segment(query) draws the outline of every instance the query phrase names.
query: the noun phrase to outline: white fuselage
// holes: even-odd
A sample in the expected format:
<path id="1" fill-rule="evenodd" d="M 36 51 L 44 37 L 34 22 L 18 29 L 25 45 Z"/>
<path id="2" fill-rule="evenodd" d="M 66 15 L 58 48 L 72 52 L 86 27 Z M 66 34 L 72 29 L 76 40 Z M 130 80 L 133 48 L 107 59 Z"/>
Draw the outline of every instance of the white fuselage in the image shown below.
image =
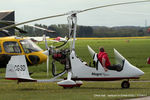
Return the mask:
<path id="1" fill-rule="evenodd" d="M 144 72 L 132 65 L 125 59 L 123 70 L 119 72 L 113 70 L 109 70 L 106 72 L 99 61 L 98 62 L 98 71 L 96 68 L 90 67 L 84 64 L 80 59 L 76 57 L 75 51 L 71 51 L 73 52 L 70 54 L 71 67 L 72 77 L 73 80 L 88 80 L 93 81 L 91 80 L 96 81 L 112 80 L 129 79 L 134 79 L 139 78 L 142 74 L 143 76 Z"/>

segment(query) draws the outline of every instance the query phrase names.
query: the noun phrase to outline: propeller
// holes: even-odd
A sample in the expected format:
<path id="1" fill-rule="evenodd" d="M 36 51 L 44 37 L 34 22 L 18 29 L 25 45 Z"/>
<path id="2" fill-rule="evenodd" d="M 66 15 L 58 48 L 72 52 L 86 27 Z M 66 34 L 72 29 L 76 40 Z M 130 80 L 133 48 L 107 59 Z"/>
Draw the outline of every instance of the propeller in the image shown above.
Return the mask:
<path id="1" fill-rule="evenodd" d="M 39 18 L 27 21 L 16 24 L 14 24 L 1 28 L 0 27 L 0 31 L 13 27 L 14 27 L 25 24 L 37 21 L 47 19 L 58 17 L 69 15 L 77 13 L 80 13 L 88 11 L 97 9 L 102 8 L 114 6 L 123 5 L 131 4 L 138 3 L 146 2 L 150 2 L 150 0 L 144 0 L 142 1 L 127 2 L 119 3 L 110 4 L 102 6 L 100 6 L 89 8 L 83 10 L 77 11 L 73 11 L 66 13 L 60 14 L 49 16 Z"/>
<path id="2" fill-rule="evenodd" d="M 45 52 L 47 56 L 47 77 L 49 74 L 49 54 L 50 56 L 49 52 L 49 48 L 47 44 L 46 35 L 44 33 L 43 38 L 45 42 L 45 47 L 46 51 Z"/>
<path id="3" fill-rule="evenodd" d="M 45 42 L 45 49 L 47 49 L 43 52 L 46 56 L 47 54 L 47 77 L 49 74 L 49 64 L 50 60 L 49 57 L 51 53 L 52 55 L 53 50 L 53 46 L 48 47 L 46 36 L 44 33 L 43 38 Z"/>
<path id="4" fill-rule="evenodd" d="M 47 55 L 47 77 L 49 74 L 49 60 L 50 62 L 49 58 L 50 54 L 50 49 L 54 47 L 48 47 L 47 39 L 46 38 L 46 34 L 44 34 L 43 37 L 43 39 L 45 43 L 45 47 L 46 51 L 42 52 L 46 55 Z M 50 32 L 54 32 L 56 31 L 46 29 L 41 27 L 30 25 L 26 25 L 28 26 L 36 28 L 44 31 Z"/>

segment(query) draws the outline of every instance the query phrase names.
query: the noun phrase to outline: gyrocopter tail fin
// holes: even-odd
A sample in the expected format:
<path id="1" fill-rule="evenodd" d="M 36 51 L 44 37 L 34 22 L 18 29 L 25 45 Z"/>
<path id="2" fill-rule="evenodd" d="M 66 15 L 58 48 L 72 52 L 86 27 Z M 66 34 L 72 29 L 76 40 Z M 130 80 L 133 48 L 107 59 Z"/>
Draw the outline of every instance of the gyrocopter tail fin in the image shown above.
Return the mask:
<path id="1" fill-rule="evenodd" d="M 7 63 L 6 72 L 5 78 L 11 80 L 18 80 L 18 82 L 36 82 L 36 80 L 32 79 L 29 75 L 28 68 L 26 62 L 25 56 L 23 55 L 20 55 L 16 56 L 12 56 L 8 64 Z"/>

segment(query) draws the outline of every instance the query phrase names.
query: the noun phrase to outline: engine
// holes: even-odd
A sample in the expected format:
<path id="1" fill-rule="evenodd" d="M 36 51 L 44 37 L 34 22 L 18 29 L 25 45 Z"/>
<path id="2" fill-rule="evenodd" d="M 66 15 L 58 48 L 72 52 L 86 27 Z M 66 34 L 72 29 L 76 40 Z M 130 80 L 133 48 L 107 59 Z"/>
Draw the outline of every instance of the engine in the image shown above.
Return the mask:
<path id="1" fill-rule="evenodd" d="M 62 49 L 62 50 L 57 51 L 59 50 L 57 50 L 53 52 L 52 57 L 53 59 L 61 63 L 62 64 L 66 64 L 67 61 L 69 57 L 68 57 L 70 53 L 70 50 L 66 49 Z"/>

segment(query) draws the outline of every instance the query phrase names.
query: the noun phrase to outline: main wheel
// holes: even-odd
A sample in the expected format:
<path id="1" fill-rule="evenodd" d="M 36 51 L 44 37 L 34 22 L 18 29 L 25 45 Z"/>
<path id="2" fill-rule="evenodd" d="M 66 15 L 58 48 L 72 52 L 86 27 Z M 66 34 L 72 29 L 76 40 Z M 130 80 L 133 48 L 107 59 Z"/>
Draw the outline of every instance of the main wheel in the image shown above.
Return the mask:
<path id="1" fill-rule="evenodd" d="M 129 81 L 123 81 L 121 85 L 122 88 L 129 88 L 130 86 L 130 85 Z"/>

